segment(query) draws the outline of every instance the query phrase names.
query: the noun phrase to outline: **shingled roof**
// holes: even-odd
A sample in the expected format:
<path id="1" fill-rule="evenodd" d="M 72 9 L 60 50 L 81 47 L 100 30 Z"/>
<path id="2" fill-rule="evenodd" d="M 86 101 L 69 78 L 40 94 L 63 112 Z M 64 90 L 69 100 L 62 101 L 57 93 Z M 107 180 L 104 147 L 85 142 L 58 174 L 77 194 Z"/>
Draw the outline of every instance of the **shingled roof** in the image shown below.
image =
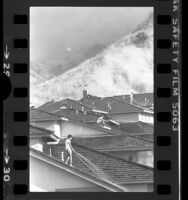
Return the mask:
<path id="1" fill-rule="evenodd" d="M 91 163 L 93 169 L 94 169 L 99 172 L 99 176 L 89 167 L 74 154 L 73 155 L 73 165 L 76 169 L 85 173 L 86 173 L 91 176 L 99 179 L 103 178 L 104 180 L 107 179 L 107 180 L 119 185 L 123 184 L 140 183 L 152 183 L 153 181 L 153 168 L 149 167 L 139 164 L 131 162 L 128 161 L 120 158 L 116 158 L 115 156 L 108 155 L 108 154 L 96 151 L 80 145 L 74 145 L 74 149 L 86 159 Z M 51 147 L 52 156 L 61 159 L 61 155 L 62 150 L 64 153 L 64 147 L 61 143 L 61 145 L 55 145 L 45 146 L 44 148 L 44 152 L 48 155 Z"/>
<path id="2" fill-rule="evenodd" d="M 133 94 L 133 102 L 135 105 L 139 105 L 145 107 L 152 107 L 154 103 L 154 98 L 153 93 L 141 93 L 137 94 Z M 125 95 L 121 95 L 113 96 L 117 99 L 128 102 L 130 103 L 131 99 L 129 94 Z"/>
<path id="3" fill-rule="evenodd" d="M 38 109 L 34 108 L 30 108 L 30 121 L 35 120 L 60 120 L 61 118 L 62 117 L 56 114 L 51 113 L 44 111 L 41 110 L 37 108 Z"/>
<path id="4" fill-rule="evenodd" d="M 43 128 L 38 126 L 36 126 L 32 124 L 30 124 L 30 138 L 47 138 L 47 141 L 57 141 L 59 139 L 54 133 L 54 132 L 48 129 Z"/>
<path id="5" fill-rule="evenodd" d="M 147 109 L 143 107 L 137 106 L 139 105 L 130 104 L 129 102 L 120 100 L 120 99 L 113 97 L 105 97 L 107 98 L 91 99 L 93 98 L 84 99 L 83 98 L 82 103 L 90 107 L 92 107 L 93 111 L 97 110 L 106 112 L 110 114 L 125 113 L 132 113 L 143 112 L 147 111 Z"/>
<path id="6" fill-rule="evenodd" d="M 98 118 L 102 115 L 100 114 L 98 114 L 91 111 L 84 111 L 73 109 L 60 109 L 60 110 L 56 112 L 56 114 L 61 116 L 67 118 L 74 120 L 85 122 L 97 122 Z"/>
<path id="7" fill-rule="evenodd" d="M 141 148 L 145 148 L 152 149 L 153 147 L 153 142 L 152 142 L 148 140 L 137 137 L 133 137 L 128 135 L 105 135 L 101 136 L 85 137 L 74 137 L 72 142 L 73 144 L 77 144 L 93 149 L 103 151 L 113 151 L 137 149 Z M 60 142 L 63 143 L 64 141 Z"/>
<path id="8" fill-rule="evenodd" d="M 92 109 L 89 106 L 82 104 L 82 102 L 67 98 L 66 99 L 59 101 L 46 104 L 48 103 L 46 103 L 42 105 L 39 107 L 37 108 L 39 109 L 47 112 L 54 113 L 55 113 L 62 109 L 72 109 L 72 108 L 76 110 L 76 109 L 78 110 L 82 110 L 87 111 Z"/>
<path id="9" fill-rule="evenodd" d="M 132 122 L 122 123 L 120 124 L 120 128 L 123 132 L 124 131 L 128 133 L 153 133 L 153 130 L 154 128 L 153 124 L 149 123 L 147 123 L 139 121 L 140 122 Z"/>
<path id="10" fill-rule="evenodd" d="M 70 166 L 65 164 L 62 160 L 54 156 L 52 156 L 48 154 L 37 150 L 38 149 L 30 148 L 30 156 L 34 157 L 40 160 L 40 158 L 43 162 L 47 162 L 49 164 L 53 165 L 66 171 L 81 178 L 88 180 L 86 181 L 91 181 L 92 183 L 97 184 L 97 185 L 107 189 L 108 190 L 114 192 L 126 192 L 127 190 L 126 188 L 118 185 L 106 180 L 102 179 L 95 174 L 91 175 L 91 174 L 84 171 L 78 169 L 74 167 L 70 167 Z"/>

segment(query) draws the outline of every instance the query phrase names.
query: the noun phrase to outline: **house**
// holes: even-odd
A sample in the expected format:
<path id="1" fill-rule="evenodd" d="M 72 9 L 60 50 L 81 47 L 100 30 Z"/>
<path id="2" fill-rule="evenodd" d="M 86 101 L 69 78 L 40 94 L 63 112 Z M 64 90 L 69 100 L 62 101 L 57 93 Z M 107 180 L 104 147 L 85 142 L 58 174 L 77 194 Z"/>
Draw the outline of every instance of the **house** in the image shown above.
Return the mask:
<path id="1" fill-rule="evenodd" d="M 34 185 L 46 191 L 67 191 L 71 192 L 76 191 L 86 191 L 91 192 L 95 191 L 112 192 L 153 192 L 153 168 L 149 167 L 122 159 L 114 156 L 78 145 L 74 147 L 77 153 L 89 161 L 91 165 L 89 165 L 79 156 L 73 153 L 73 167 L 70 167 L 64 163 L 64 158 L 62 158 L 62 152 L 65 148 L 61 145 L 46 145 L 43 152 L 33 149 L 31 149 L 30 154 L 30 185 Z"/>
<path id="2" fill-rule="evenodd" d="M 126 190 L 113 184 L 95 177 L 76 168 L 73 168 L 65 164 L 62 160 L 39 151 L 35 149 L 31 148 L 30 151 L 30 188 L 30 192 L 39 192 L 37 191 L 44 192 L 109 192 L 122 192 Z"/>
<path id="3" fill-rule="evenodd" d="M 60 120 L 55 125 L 59 125 L 54 130 L 54 134 L 57 129 L 60 130 L 60 137 L 63 138 L 70 134 L 75 138 L 81 138 L 81 140 L 85 140 L 90 145 L 89 141 L 93 141 L 93 145 L 101 144 L 100 140 L 102 140 L 107 144 L 103 149 L 108 152 L 109 148 L 112 155 L 116 155 L 120 157 L 142 163 L 146 165 L 152 166 L 153 162 L 153 142 L 149 139 L 142 137 L 139 132 L 135 130 L 134 134 L 123 131 L 117 129 L 113 129 L 107 124 L 101 124 L 96 122 L 99 116 L 94 113 L 85 114 L 80 111 L 76 112 L 77 111 L 67 109 L 62 111 L 59 115 L 55 115 L 55 117 L 59 116 Z M 49 128 L 49 124 L 54 124 L 54 120 L 52 117 L 52 121 L 47 123 L 43 123 L 41 116 L 43 117 L 43 112 L 46 114 L 46 112 L 34 109 L 33 111 L 35 118 L 32 118 L 32 122 L 34 122 L 39 126 L 43 126 L 48 125 L 44 128 Z M 117 144 L 115 145 L 121 147 L 119 150 L 115 147 L 111 148 L 108 147 L 113 144 Z M 132 126 L 129 130 L 133 130 Z M 36 117 L 37 121 L 34 121 Z M 101 145 L 101 147 L 105 145 Z"/>
<path id="4" fill-rule="evenodd" d="M 148 108 L 153 109 L 154 105 L 154 97 L 153 93 L 142 93 L 136 94 L 133 93 L 125 95 L 121 95 L 113 96 L 117 99 L 128 102 L 128 103 L 132 103 L 136 105 Z"/>
<path id="5" fill-rule="evenodd" d="M 105 124 L 101 123 L 97 123 L 98 118 L 102 116 L 95 113 L 91 112 L 92 113 L 78 110 L 70 109 L 64 109 L 57 113 L 59 114 L 50 113 L 37 109 L 31 108 L 30 113 L 30 120 L 31 124 L 51 130 L 59 137 L 65 137 L 69 134 L 71 134 L 74 136 L 87 136 L 98 135 L 109 134 L 109 130 L 111 130 L 111 128 Z M 121 133 L 111 131 L 110 134 L 119 134 Z M 114 121 L 112 119 L 110 123 L 117 123 Z"/>
<path id="6" fill-rule="evenodd" d="M 145 129 L 146 124 L 144 123 L 128 123 L 120 124 L 115 120 L 112 119 L 107 116 L 103 118 L 102 122 L 98 122 L 98 120 L 101 116 L 101 114 L 90 111 L 83 111 L 71 109 L 63 109 L 57 112 L 57 114 L 53 113 L 49 113 L 45 111 L 42 111 L 38 109 L 31 108 L 30 114 L 30 118 L 31 124 L 51 130 L 59 137 L 65 137 L 69 134 L 72 134 L 74 136 L 86 136 L 88 137 L 98 135 L 119 135 L 132 133 L 136 134 L 145 133 Z M 145 128 L 140 128 L 140 124 L 144 127 Z"/>
<path id="7" fill-rule="evenodd" d="M 30 125 L 30 147 L 37 149 L 41 151 L 43 151 L 43 146 L 47 144 L 49 142 L 54 142 L 58 141 L 59 138 L 55 135 L 53 131 L 39 127 L 32 125 Z"/>
<path id="8" fill-rule="evenodd" d="M 132 104 L 125 101 L 120 100 L 115 98 L 116 97 L 107 97 L 109 98 L 91 99 L 84 99 L 83 98 L 82 103 L 88 106 L 93 108 L 92 111 L 95 112 L 107 114 L 114 120 L 118 121 L 119 123 L 136 122 L 140 121 L 143 122 L 149 123 L 153 123 L 153 110 L 143 107 Z"/>
<path id="9" fill-rule="evenodd" d="M 107 97 L 103 98 L 95 96 L 88 94 L 87 89 L 83 89 L 83 98 L 79 101 L 74 100 L 68 98 L 60 101 L 54 102 L 48 102 L 37 109 L 52 113 L 56 113 L 63 109 L 73 109 L 83 111 L 92 111 L 99 114 L 106 116 L 107 116 L 120 123 L 141 121 L 148 123 L 153 123 L 153 109 L 149 109 L 151 108 L 152 101 L 153 103 L 152 93 L 135 94 L 127 95 L 123 95 L 111 97 Z"/>

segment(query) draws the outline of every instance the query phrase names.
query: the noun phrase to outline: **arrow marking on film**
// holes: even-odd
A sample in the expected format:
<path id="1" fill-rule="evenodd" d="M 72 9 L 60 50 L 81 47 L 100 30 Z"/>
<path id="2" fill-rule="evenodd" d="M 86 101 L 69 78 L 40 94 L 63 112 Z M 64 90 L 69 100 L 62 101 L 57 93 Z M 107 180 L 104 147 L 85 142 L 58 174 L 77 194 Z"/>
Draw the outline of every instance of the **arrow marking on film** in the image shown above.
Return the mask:
<path id="1" fill-rule="evenodd" d="M 4 54 L 4 55 L 7 60 L 10 54 L 8 51 L 8 46 L 6 44 L 6 48 Z"/>
<path id="2" fill-rule="evenodd" d="M 8 164 L 10 157 L 8 155 L 8 149 L 6 147 L 5 154 L 4 158 L 6 163 L 7 164 Z"/>

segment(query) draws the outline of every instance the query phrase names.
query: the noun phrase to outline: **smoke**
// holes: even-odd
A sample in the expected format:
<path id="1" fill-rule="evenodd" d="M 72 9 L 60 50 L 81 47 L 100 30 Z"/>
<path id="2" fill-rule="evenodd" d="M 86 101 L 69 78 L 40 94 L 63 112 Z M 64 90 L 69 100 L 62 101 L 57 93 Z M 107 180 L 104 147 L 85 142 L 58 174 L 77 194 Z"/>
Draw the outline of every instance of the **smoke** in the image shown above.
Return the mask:
<path id="1" fill-rule="evenodd" d="M 147 92 L 153 92 L 153 20 L 150 16 L 144 23 L 139 26 L 139 30 L 135 31 L 114 43 L 93 58 L 87 60 L 78 66 L 60 75 L 37 86 L 33 86 L 31 92 L 31 102 L 39 105 L 50 99 L 54 99 L 59 100 L 68 97 L 78 99 L 82 98 L 83 87 L 84 88 L 86 84 L 90 94 L 91 94 L 103 97 L 124 94 L 132 92 L 138 93 Z"/>

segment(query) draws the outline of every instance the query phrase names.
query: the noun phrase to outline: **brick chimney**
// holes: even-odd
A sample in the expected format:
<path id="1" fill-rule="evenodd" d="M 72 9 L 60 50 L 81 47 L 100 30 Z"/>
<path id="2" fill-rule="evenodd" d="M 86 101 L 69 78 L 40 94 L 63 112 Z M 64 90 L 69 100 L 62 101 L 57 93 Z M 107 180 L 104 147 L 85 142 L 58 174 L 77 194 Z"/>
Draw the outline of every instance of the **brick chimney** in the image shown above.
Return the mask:
<path id="1" fill-rule="evenodd" d="M 83 99 L 87 99 L 88 91 L 86 86 L 85 85 L 83 92 Z"/>

